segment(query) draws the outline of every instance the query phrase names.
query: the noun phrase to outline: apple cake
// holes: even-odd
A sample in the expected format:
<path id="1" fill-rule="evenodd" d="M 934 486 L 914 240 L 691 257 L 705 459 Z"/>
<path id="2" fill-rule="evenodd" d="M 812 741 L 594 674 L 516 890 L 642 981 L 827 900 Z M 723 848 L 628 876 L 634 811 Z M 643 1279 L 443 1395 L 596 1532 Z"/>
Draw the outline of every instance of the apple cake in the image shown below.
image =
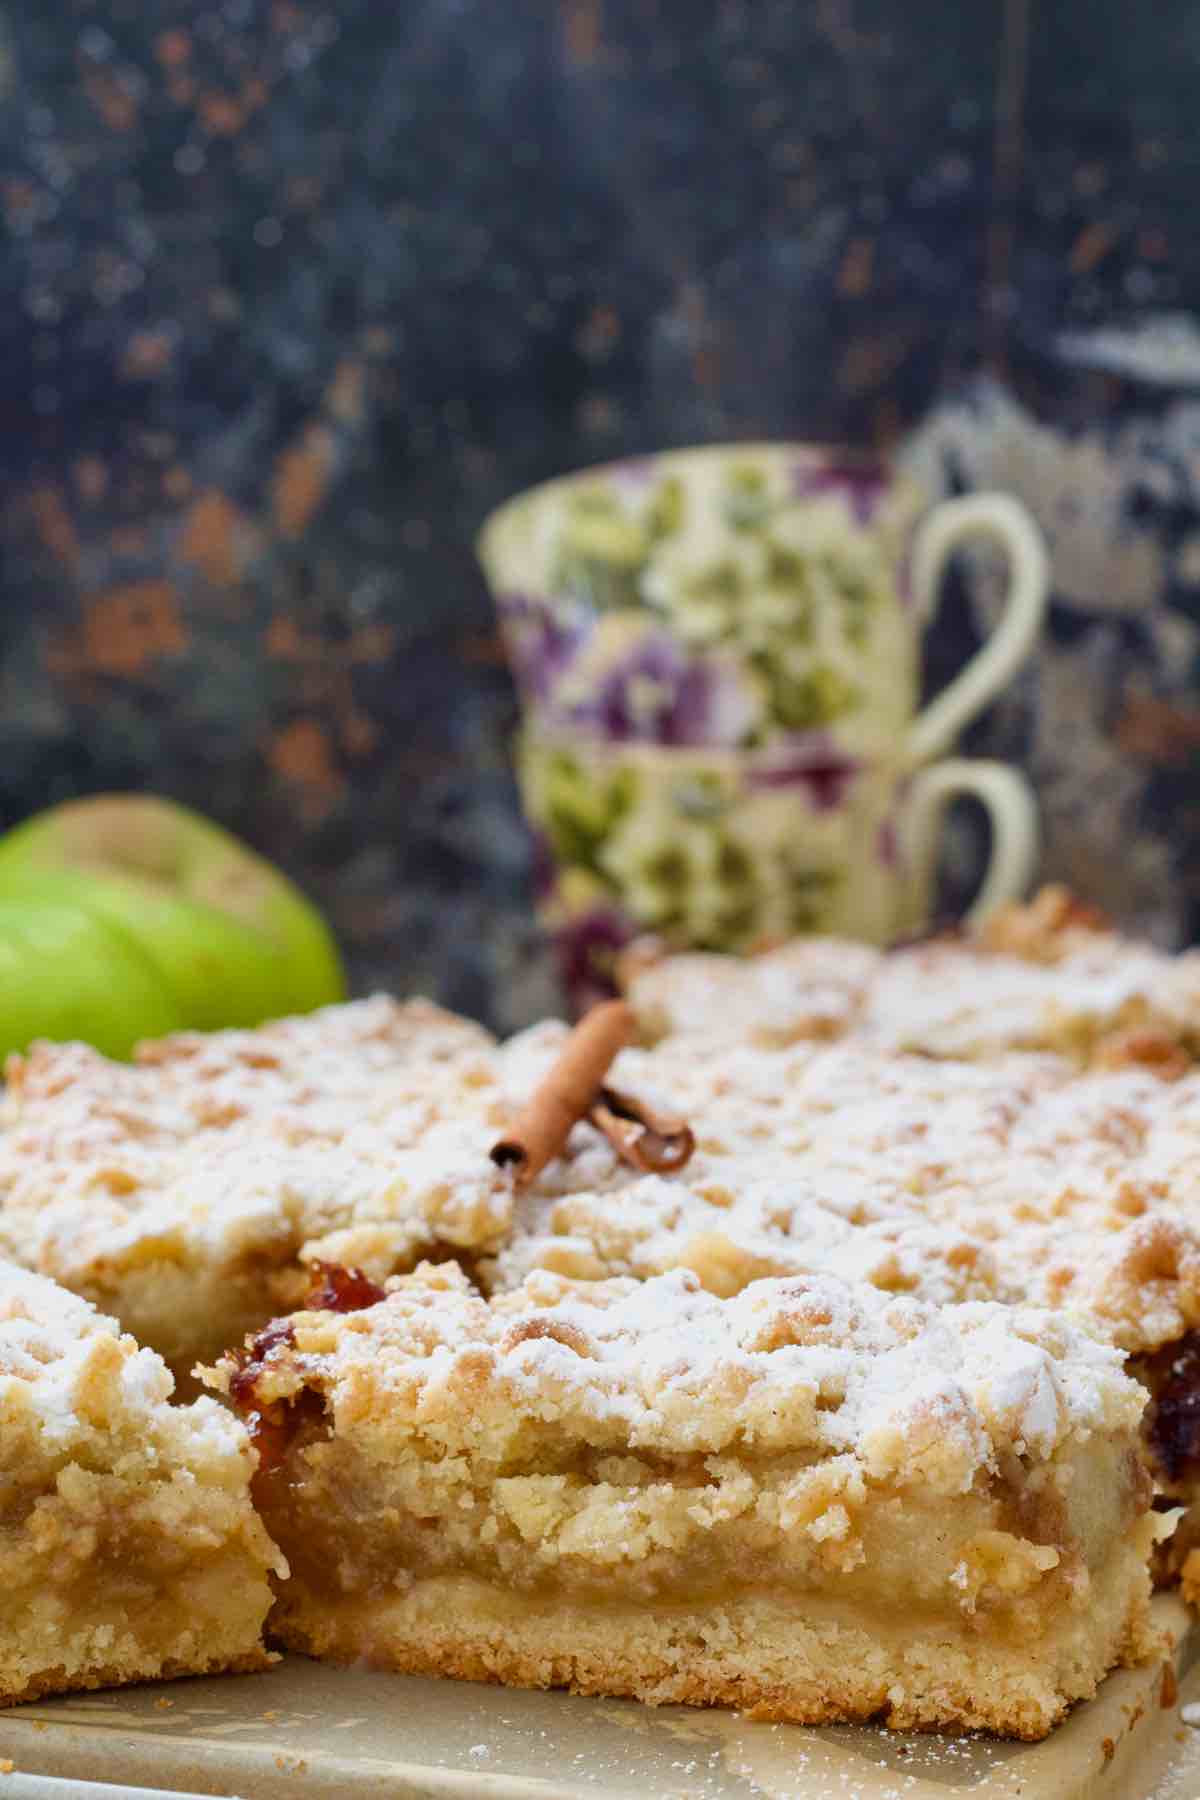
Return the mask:
<path id="1" fill-rule="evenodd" d="M 1120 1353 L 1047 1311 L 982 1303 L 940 1308 L 821 1276 L 758 1281 L 730 1300 L 706 1293 L 692 1274 L 582 1284 L 542 1272 L 514 1292 L 484 1300 L 453 1264 L 390 1279 L 386 1295 L 356 1277 L 333 1283 L 320 1306 L 278 1322 L 207 1375 L 247 1415 L 261 1448 L 256 1502 L 292 1573 L 279 1587 L 270 1630 L 287 1646 L 340 1662 L 663 1702 L 734 1704 L 755 1717 L 812 1723 L 879 1718 L 896 1727 L 969 1727 L 1037 1739 L 1116 1664 L 1150 1654 L 1147 1560 L 1157 1524 L 1137 1443 L 1145 1392 L 1122 1371 Z"/>
<path id="2" fill-rule="evenodd" d="M 610 1075 L 692 1120 L 697 1148 L 686 1167 L 668 1177 L 622 1168 L 602 1136 L 584 1121 L 573 1128 L 562 1158 L 536 1186 L 516 1196 L 512 1228 L 498 1249 L 478 1259 L 477 1274 L 489 1292 L 508 1292 L 539 1268 L 577 1280 L 646 1279 L 676 1269 L 691 1270 L 714 1295 L 730 1296 L 757 1279 L 823 1272 L 936 1303 L 978 1300 L 1037 1305 L 1077 1313 L 1127 1355 L 1157 1401 L 1146 1417 L 1148 1452 L 1163 1494 L 1190 1500 L 1200 1488 L 1200 1067 L 1168 1081 L 1142 1064 L 1082 1071 L 1062 1057 L 1015 1053 L 977 1064 L 892 1053 L 856 1040 L 775 1050 L 668 1039 L 652 1050 L 625 1050 Z M 531 1033 L 547 1056 L 549 1032 Z"/>
<path id="3" fill-rule="evenodd" d="M 10 1057 L 0 1145 L 0 1254 L 46 1274 L 114 1314 L 127 1330 L 162 1354 L 180 1378 L 304 1295 L 312 1261 L 360 1265 L 379 1275 L 410 1268 L 423 1257 L 476 1257 L 497 1249 L 510 1231 L 519 1173 L 490 1154 L 506 1123 L 576 1043 L 565 1027 L 547 1023 L 499 1050 L 484 1029 L 420 999 L 401 1003 L 379 996 L 247 1030 L 170 1036 L 140 1045 L 134 1064 L 114 1063 L 83 1044 L 36 1044 L 25 1057 Z M 579 1028 L 586 1090 L 634 1029 L 629 1010 L 616 1002 Z M 644 1161 L 646 1121 L 600 1112 L 608 1121 L 604 1144 L 615 1184 Z M 530 1191 L 552 1193 L 578 1177 L 555 1148 L 538 1162 Z M 661 1168 L 690 1147 L 683 1128 Z"/>
<path id="4" fill-rule="evenodd" d="M 250 1479 L 256 1462 L 245 1428 L 228 1410 L 206 1396 L 185 1407 L 168 1403 L 173 1381 L 162 1362 L 79 1299 L 41 1277 L 0 1262 L 0 1651 L 0 1706 L 52 1693 L 190 1674 L 265 1667 L 262 1626 L 272 1599 L 268 1575 L 287 1571 L 251 1505 Z"/>
<path id="5" fill-rule="evenodd" d="M 1200 950 L 1174 956 L 1118 934 L 1061 888 L 1050 887 L 1024 906 L 1011 906 L 975 932 L 952 932 L 886 952 L 830 939 L 800 939 L 744 960 L 712 954 L 656 954 L 652 948 L 629 953 L 621 966 L 625 988 L 647 1042 L 673 1036 L 770 1047 L 855 1034 L 889 1049 L 955 1059 L 979 1059 L 1023 1049 L 1056 1051 L 1078 1062 L 1115 1066 L 1140 1060 L 1171 1068 L 1191 1062 L 1200 1048 Z"/>
<path id="6" fill-rule="evenodd" d="M 198 1359 L 213 1357 L 304 1292 L 308 1259 L 339 1252 L 339 1233 L 353 1224 L 385 1268 L 409 1268 L 421 1257 L 494 1245 L 511 1217 L 512 1185 L 486 1156 L 504 1111 L 487 1032 L 422 1000 L 399 1004 L 382 996 L 247 1030 L 175 1035 L 142 1045 L 133 1064 L 113 1063 L 83 1044 L 39 1045 L 9 1061 L 0 1148 L 0 1254 L 52 1277 L 103 1308 L 184 1375 Z"/>

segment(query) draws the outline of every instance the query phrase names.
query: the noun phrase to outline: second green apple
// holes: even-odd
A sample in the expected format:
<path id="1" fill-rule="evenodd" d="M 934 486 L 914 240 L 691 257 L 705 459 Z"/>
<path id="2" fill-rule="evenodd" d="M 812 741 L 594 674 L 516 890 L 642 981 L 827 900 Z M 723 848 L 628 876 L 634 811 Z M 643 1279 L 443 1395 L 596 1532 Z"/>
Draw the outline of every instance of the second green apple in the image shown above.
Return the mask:
<path id="1" fill-rule="evenodd" d="M 20 1048 L 32 1036 L 62 1035 L 64 1019 L 72 1019 L 71 1032 L 115 1054 L 126 1054 L 138 1038 L 180 1026 L 198 1029 L 253 1025 L 271 1017 L 307 1010 L 345 998 L 345 979 L 333 937 L 316 909 L 284 875 L 221 827 L 176 803 L 145 795 L 106 795 L 62 804 L 0 837 L 0 900 L 7 909 L 10 940 L 7 962 L 27 953 L 40 965 L 18 1009 L 5 999 L 5 988 L 16 998 L 11 969 L 0 989 L 0 1049 Z M 63 919 L 67 912 L 84 913 L 108 931 L 67 933 L 59 955 L 35 948 L 47 936 L 37 917 Z M 127 957 L 113 946 L 135 953 L 144 980 L 131 984 Z M 39 985 L 45 997 L 44 1023 L 30 1003 Z M 12 935 L 21 914 L 29 930 Z"/>

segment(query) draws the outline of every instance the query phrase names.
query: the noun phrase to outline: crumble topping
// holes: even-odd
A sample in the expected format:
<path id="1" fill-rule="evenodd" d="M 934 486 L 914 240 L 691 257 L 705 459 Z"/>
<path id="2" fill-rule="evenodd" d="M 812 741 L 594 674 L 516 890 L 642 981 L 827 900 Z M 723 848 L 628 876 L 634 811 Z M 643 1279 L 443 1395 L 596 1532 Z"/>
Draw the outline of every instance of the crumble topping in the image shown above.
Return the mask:
<path id="1" fill-rule="evenodd" d="M 878 1044 L 945 1057 L 980 1057 L 1015 1048 L 1059 1048 L 1087 1059 L 1110 1036 L 1156 1032 L 1193 1046 L 1200 1038 L 1200 951 L 1173 956 L 1111 933 L 1070 933 L 1051 961 L 1036 961 L 962 942 L 936 942 L 885 957 L 866 997 L 860 1023 L 864 1035 Z"/>
<path id="2" fill-rule="evenodd" d="M 1126 1350 L 1153 1348 L 1200 1322 L 1200 1235 L 1191 1221 L 1192 1200 L 1200 1201 L 1200 1070 L 1168 1084 L 1141 1067 L 1081 1074 L 1062 1058 L 1014 1055 L 988 1064 L 953 1064 L 888 1054 L 853 1042 L 772 1052 L 743 1046 L 707 1057 L 667 1040 L 652 1052 L 625 1052 L 640 1087 L 657 1086 L 697 1123 L 698 1151 L 683 1175 L 630 1181 L 581 1132 L 576 1155 L 517 1205 L 512 1235 L 483 1269 L 490 1284 L 509 1288 L 538 1266 L 579 1278 L 648 1275 L 687 1266 L 715 1293 L 732 1293 L 757 1277 L 820 1269 L 934 1300 L 1028 1301 L 1087 1313 Z"/>
<path id="3" fill-rule="evenodd" d="M 1122 1372 L 1120 1354 L 1085 1331 L 1041 1310 L 976 1303 L 942 1309 L 819 1276 L 755 1282 L 731 1300 L 709 1294 L 684 1270 L 648 1280 L 577 1283 L 544 1272 L 490 1302 L 479 1297 L 454 1265 L 423 1266 L 411 1276 L 391 1278 L 385 1300 L 360 1312 L 293 1314 L 288 1331 L 257 1357 L 254 1404 L 269 1407 L 316 1388 L 338 1424 L 399 1434 L 415 1428 L 449 1455 L 465 1449 L 502 1463 L 537 1443 L 571 1438 L 596 1448 L 625 1446 L 679 1454 L 802 1452 L 855 1459 L 867 1478 L 961 1493 L 1011 1455 L 1045 1461 L 1070 1440 L 1134 1427 L 1146 1402 L 1143 1389 Z M 218 1372 L 221 1386 L 236 1391 L 240 1366 L 227 1360 Z"/>
<path id="4" fill-rule="evenodd" d="M 1078 1060 L 1145 1060 L 1168 1070 L 1175 1056 L 1192 1060 L 1200 1043 L 1200 950 L 1174 956 L 1117 934 L 1096 912 L 1051 886 L 1026 905 L 1006 908 L 976 933 L 951 932 L 887 952 L 831 939 L 802 939 L 748 959 L 683 953 L 632 963 L 626 991 L 649 1041 L 675 1036 L 777 1048 L 792 1042 L 857 1035 L 882 1046 L 946 1058 L 985 1058 L 1016 1049 L 1056 1049 Z"/>
<path id="5" fill-rule="evenodd" d="M 202 1132 L 232 1129 L 240 1122 L 271 1116 L 281 1141 L 341 1140 L 356 1127 L 374 1119 L 423 1118 L 422 1096 L 439 1091 L 439 1075 L 453 1088 L 489 1083 L 488 1053 L 494 1042 L 482 1028 L 422 1000 L 401 1002 L 378 996 L 243 1030 L 178 1034 L 139 1045 L 134 1064 L 113 1063 L 82 1043 L 35 1043 L 26 1056 L 9 1057 L 2 1123 L 33 1133 L 43 1119 L 51 1124 L 65 1155 L 99 1152 L 105 1144 L 135 1144 L 146 1149 Z"/>
<path id="6" fill-rule="evenodd" d="M 11 1058 L 4 1108 L 8 1127 L 0 1136 L 0 1250 L 122 1310 L 121 1280 L 153 1261 L 186 1270 L 261 1259 L 260 1274 L 351 1223 L 370 1224 L 389 1237 L 392 1267 L 440 1241 L 464 1247 L 496 1239 L 511 1218 L 511 1185 L 486 1161 L 486 1148 L 504 1112 L 488 1034 L 421 1000 L 401 1004 L 379 997 L 246 1031 L 182 1035 L 142 1046 L 135 1065 L 114 1064 L 82 1044 L 35 1045 L 26 1058 Z"/>
<path id="7" fill-rule="evenodd" d="M 184 1364 L 213 1355 L 304 1293 L 303 1264 L 314 1259 L 357 1267 L 375 1281 L 432 1253 L 467 1252 L 490 1287 L 510 1289 L 539 1267 L 580 1279 L 651 1276 L 682 1266 L 716 1294 L 733 1294 L 755 1279 L 821 1271 L 934 1301 L 1026 1301 L 1088 1312 L 1123 1349 L 1148 1351 L 1200 1324 L 1200 1234 L 1189 1216 L 1200 1195 L 1200 1069 L 1162 1080 L 1153 1061 L 1087 1071 L 1053 1053 L 1012 1052 L 984 1062 L 952 1062 L 887 1050 L 860 1037 L 775 1048 L 678 1036 L 616 1053 L 604 1081 L 656 1114 L 690 1120 L 697 1141 L 687 1167 L 664 1177 L 630 1167 L 595 1123 L 574 1124 L 559 1155 L 523 1191 L 487 1154 L 563 1053 L 568 1028 L 544 1023 L 494 1049 L 477 1029 L 423 1003 L 365 1002 L 265 1028 L 148 1045 L 138 1066 L 114 1065 L 81 1046 L 39 1047 L 14 1068 L 10 1129 L 0 1137 L 0 1249 L 107 1303 L 131 1329 Z M 229 1276 L 245 1279 L 236 1310 Z"/>
<path id="8" fill-rule="evenodd" d="M 228 1412 L 205 1397 L 186 1406 L 168 1405 L 175 1383 L 160 1358 L 121 1333 L 118 1324 L 48 1279 L 0 1260 L 0 1439 L 0 1466 L 16 1453 L 21 1481 L 34 1481 L 41 1466 L 79 1458 L 86 1467 L 127 1457 L 145 1458 L 153 1469 L 159 1457 L 179 1459 L 187 1466 L 209 1465 L 227 1481 L 245 1480 L 248 1447 L 242 1427 Z M 170 1478 L 165 1462 L 157 1478 Z"/>
<path id="9" fill-rule="evenodd" d="M 1080 899 L 1064 886 L 1056 883 L 1046 885 L 1028 902 L 1013 902 L 999 909 L 975 934 L 980 944 L 989 949 L 1007 952 L 1028 960 L 1051 963 L 1059 960 L 1066 951 L 1094 935 L 1112 935 L 1113 928 L 1110 920 L 1100 909 Z"/>

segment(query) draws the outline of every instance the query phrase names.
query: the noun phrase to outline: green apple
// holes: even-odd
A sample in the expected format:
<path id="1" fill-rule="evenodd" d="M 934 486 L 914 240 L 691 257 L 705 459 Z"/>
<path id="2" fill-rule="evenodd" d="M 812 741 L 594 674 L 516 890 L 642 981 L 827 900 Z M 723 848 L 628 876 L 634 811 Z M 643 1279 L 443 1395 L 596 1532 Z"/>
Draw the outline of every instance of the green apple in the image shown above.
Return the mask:
<path id="1" fill-rule="evenodd" d="M 155 968 L 133 940 L 115 926 L 83 908 L 57 902 L 0 899 L 0 1053 L 24 1049 L 33 1038 L 85 1039 L 110 1056 L 127 1057 L 137 1039 L 180 1029 L 186 1021 Z"/>
<path id="2" fill-rule="evenodd" d="M 106 795 L 64 803 L 0 837 L 0 899 L 80 909 L 113 928 L 143 955 L 185 1027 L 203 1029 L 255 1024 L 266 1018 L 304 1011 L 345 998 L 344 976 L 332 935 L 315 909 L 283 874 L 225 830 L 182 806 L 151 795 Z M 98 1043 L 95 1029 L 80 1034 Z M 138 1035 L 154 1035 L 152 1021 Z"/>

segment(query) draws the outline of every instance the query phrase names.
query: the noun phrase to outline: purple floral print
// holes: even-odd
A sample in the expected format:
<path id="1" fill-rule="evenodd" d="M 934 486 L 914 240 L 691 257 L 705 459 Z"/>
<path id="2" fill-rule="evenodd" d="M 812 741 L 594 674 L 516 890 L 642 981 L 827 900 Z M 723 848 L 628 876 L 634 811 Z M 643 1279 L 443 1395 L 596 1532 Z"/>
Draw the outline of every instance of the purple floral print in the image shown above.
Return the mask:
<path id="1" fill-rule="evenodd" d="M 552 601 L 510 592 L 496 602 L 514 678 L 522 702 L 536 708 L 543 724 L 609 742 L 644 742 L 677 747 L 737 747 L 756 723 L 753 698 L 726 659 L 696 656 L 669 633 L 649 627 L 628 652 L 595 677 L 584 694 L 565 694 L 565 680 L 593 634 L 594 622 L 585 615 L 578 623 L 563 619 Z"/>
<path id="2" fill-rule="evenodd" d="M 616 993 L 615 964 L 617 954 L 632 941 L 635 931 L 627 917 L 615 908 L 597 906 L 573 919 L 554 934 L 562 982 L 572 1016 L 579 1016 L 598 1001 L 611 998 Z"/>
<path id="3" fill-rule="evenodd" d="M 743 740 L 752 721 L 749 702 L 736 673 L 715 660 L 694 657 L 670 635 L 648 632 L 627 655 L 606 670 L 585 698 L 558 711 L 557 721 L 574 731 L 610 742 L 641 742 L 674 747 L 734 747 Z"/>
<path id="4" fill-rule="evenodd" d="M 579 650 L 589 630 L 589 625 L 565 622 L 551 601 L 519 593 L 507 593 L 497 597 L 496 604 L 509 661 L 520 697 L 526 703 L 543 704 L 552 701 L 556 684 Z"/>
<path id="5" fill-rule="evenodd" d="M 862 766 L 861 762 L 840 752 L 827 738 L 818 736 L 790 753 L 779 754 L 749 765 L 746 774 L 747 787 L 761 789 L 805 787 L 811 808 L 818 813 L 839 810 L 846 802 L 851 787 Z"/>
<path id="6" fill-rule="evenodd" d="M 658 460 L 652 456 L 629 458 L 610 466 L 605 472 L 611 486 L 637 492 L 641 491 L 657 477 L 659 470 Z"/>
<path id="7" fill-rule="evenodd" d="M 793 468 L 792 477 L 793 494 L 798 498 L 813 498 L 832 493 L 843 495 L 854 519 L 860 525 L 869 523 L 892 479 L 885 465 L 851 458 L 843 461 L 832 459 L 817 463 L 799 463 Z"/>
<path id="8" fill-rule="evenodd" d="M 705 742 L 709 705 L 708 683 L 703 668 L 689 659 L 673 639 L 661 635 L 647 637 L 628 658 L 605 673 L 591 702 L 576 711 L 575 722 L 591 726 L 605 739 L 616 742 L 638 740 L 669 745 L 691 745 Z"/>

